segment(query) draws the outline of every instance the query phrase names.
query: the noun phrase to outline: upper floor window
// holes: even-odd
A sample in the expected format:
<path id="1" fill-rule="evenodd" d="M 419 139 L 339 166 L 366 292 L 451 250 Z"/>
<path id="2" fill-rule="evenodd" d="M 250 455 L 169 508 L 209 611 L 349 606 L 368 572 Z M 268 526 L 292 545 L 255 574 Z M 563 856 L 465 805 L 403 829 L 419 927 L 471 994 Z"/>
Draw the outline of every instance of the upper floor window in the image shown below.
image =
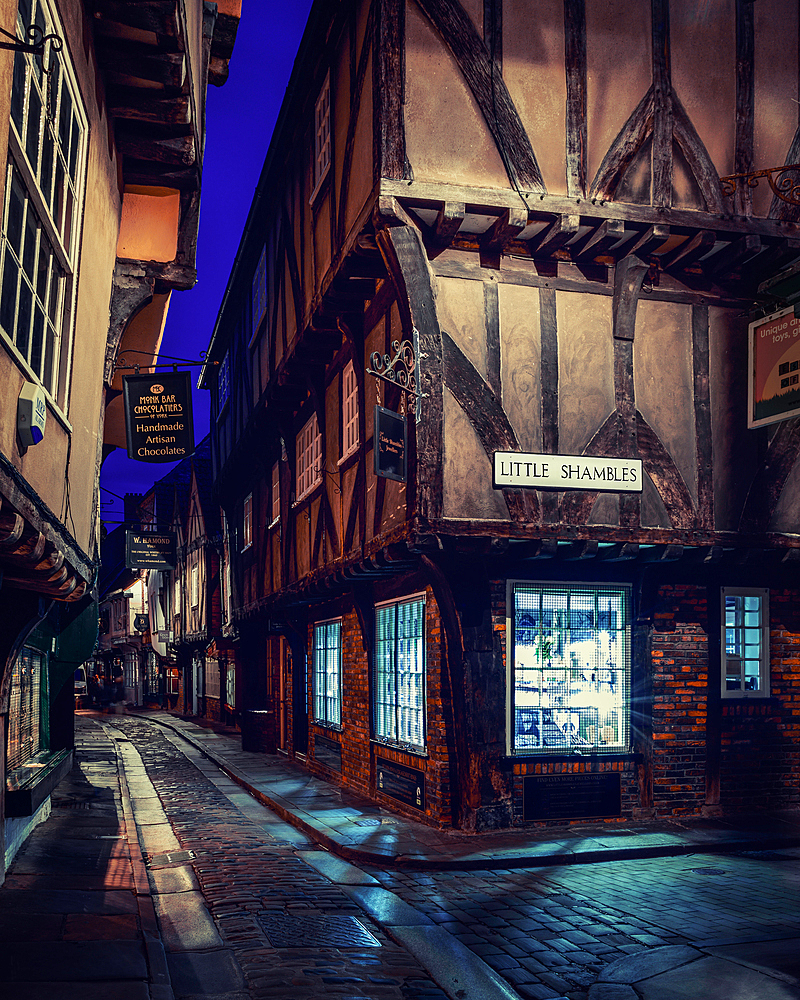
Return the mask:
<path id="1" fill-rule="evenodd" d="M 230 392 L 230 351 L 226 353 L 220 364 L 218 373 L 217 384 L 217 410 L 218 414 L 222 412 L 229 400 Z"/>
<path id="2" fill-rule="evenodd" d="M 262 251 L 253 280 L 252 291 L 252 331 L 255 333 L 266 310 L 267 302 L 266 290 L 267 286 L 267 250 L 265 245 Z"/>
<path id="3" fill-rule="evenodd" d="M 191 568 L 191 607 L 196 609 L 199 605 L 199 568 L 197 564 L 193 564 Z"/>
<path id="4" fill-rule="evenodd" d="M 11 103 L 11 122 L 0 250 L 2 281 L 0 288 L 0 328 L 28 373 L 42 384 L 56 403 L 66 409 L 79 222 L 81 215 L 82 182 L 87 126 L 65 47 L 60 53 L 50 50 L 47 56 L 49 73 L 43 72 L 41 57 L 19 52 L 15 54 Z M 47 33 L 64 34 L 48 1 L 22 0 L 17 20 L 17 35 L 23 38 L 31 21 Z"/>
<path id="5" fill-rule="evenodd" d="M 280 516 L 280 466 L 279 462 L 275 462 L 272 467 L 271 474 L 271 524 L 276 523 Z"/>
<path id="6" fill-rule="evenodd" d="M 298 434 L 296 440 L 296 500 L 300 501 L 304 497 L 320 482 L 322 477 L 321 456 L 321 437 L 316 413 L 314 413 Z"/>
<path id="7" fill-rule="evenodd" d="M 721 693 L 723 698 L 768 697 L 770 692 L 769 661 L 769 592 L 765 589 L 724 587 L 722 591 L 722 686 Z"/>
<path id="8" fill-rule="evenodd" d="M 564 751 L 618 752 L 628 750 L 630 687 L 630 593 L 626 587 L 579 584 L 509 582 L 508 604 L 509 610 L 509 750 L 513 753 L 548 753 Z"/>
<path id="9" fill-rule="evenodd" d="M 330 99 L 330 75 L 327 74 L 315 106 L 315 131 L 313 176 L 314 182 L 312 200 L 328 171 L 331 159 Z"/>
<path id="10" fill-rule="evenodd" d="M 374 733 L 377 738 L 420 748 L 425 746 L 425 601 L 423 596 L 376 606 L 376 624 L 374 666 L 374 683 L 372 688 Z"/>
<path id="11" fill-rule="evenodd" d="M 315 721 L 325 725 L 333 726 L 341 724 L 341 619 L 314 625 L 313 668 L 313 712 Z"/>
<path id="12" fill-rule="evenodd" d="M 344 369 L 342 377 L 342 457 L 346 457 L 358 447 L 359 439 L 358 387 L 352 360 Z"/>
<path id="13" fill-rule="evenodd" d="M 253 538 L 252 529 L 252 492 L 245 499 L 243 505 L 243 540 L 242 549 L 243 551 L 252 545 Z"/>
<path id="14" fill-rule="evenodd" d="M 182 612 L 181 605 L 181 579 L 176 568 L 174 580 L 174 616 L 180 616 Z"/>

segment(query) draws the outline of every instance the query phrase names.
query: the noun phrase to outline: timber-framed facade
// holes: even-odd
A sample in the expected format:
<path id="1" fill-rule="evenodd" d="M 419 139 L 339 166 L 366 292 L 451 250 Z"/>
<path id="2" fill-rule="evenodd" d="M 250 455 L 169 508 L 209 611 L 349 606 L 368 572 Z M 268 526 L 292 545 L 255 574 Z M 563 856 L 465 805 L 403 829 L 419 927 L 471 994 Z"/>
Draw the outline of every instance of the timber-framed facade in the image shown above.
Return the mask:
<path id="1" fill-rule="evenodd" d="M 761 186 L 728 193 L 719 178 L 799 160 L 798 79 L 796 5 L 728 0 L 699 10 L 667 0 L 504 2 L 500 0 L 320 0 L 314 5 L 212 337 L 202 383 L 211 390 L 215 490 L 227 521 L 231 615 L 226 630 L 238 663 L 245 743 L 300 758 L 313 772 L 431 824 L 474 829 L 598 818 L 614 820 L 798 807 L 798 714 L 800 430 L 796 419 L 747 430 L 747 319 L 776 306 L 758 287 L 800 259 L 799 211 Z M 494 454 L 521 453 L 588 468 L 589 460 L 641 461 L 642 490 L 493 488 Z M 406 416 L 408 480 L 375 474 L 376 405 Z M 405 340 L 414 345 L 418 398 L 366 373 L 374 354 L 390 357 Z"/>

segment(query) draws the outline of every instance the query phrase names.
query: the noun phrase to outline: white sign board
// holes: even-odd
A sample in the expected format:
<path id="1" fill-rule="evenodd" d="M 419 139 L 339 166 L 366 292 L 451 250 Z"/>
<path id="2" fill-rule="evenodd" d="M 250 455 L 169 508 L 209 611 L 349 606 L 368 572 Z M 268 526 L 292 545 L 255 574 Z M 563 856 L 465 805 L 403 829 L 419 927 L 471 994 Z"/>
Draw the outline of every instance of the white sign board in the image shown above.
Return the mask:
<path id="1" fill-rule="evenodd" d="M 560 490 L 581 490 L 615 492 L 641 492 L 643 472 L 641 459 L 600 458 L 581 456 L 548 455 L 508 452 L 494 452 L 493 485 L 495 489 L 522 487 Z"/>

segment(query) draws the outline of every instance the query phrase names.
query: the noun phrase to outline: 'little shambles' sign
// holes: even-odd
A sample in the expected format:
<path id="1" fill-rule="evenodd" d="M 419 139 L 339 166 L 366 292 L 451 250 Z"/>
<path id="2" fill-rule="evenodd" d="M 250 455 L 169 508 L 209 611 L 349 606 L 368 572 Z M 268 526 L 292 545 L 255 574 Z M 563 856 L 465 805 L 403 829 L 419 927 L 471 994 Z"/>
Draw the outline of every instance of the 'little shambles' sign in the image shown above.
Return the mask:
<path id="1" fill-rule="evenodd" d="M 148 569 L 159 570 L 175 568 L 176 563 L 176 555 L 177 539 L 175 534 L 170 532 L 160 533 L 139 532 L 128 530 L 126 534 L 126 567 L 133 569 Z"/>
<path id="2" fill-rule="evenodd" d="M 190 377 L 188 371 L 153 375 L 124 375 L 124 403 L 128 457 L 135 460 L 152 463 L 178 461 L 194 452 L 194 439 Z"/>
<path id="3" fill-rule="evenodd" d="M 494 488 L 524 487 L 559 490 L 584 490 L 614 492 L 642 492 L 642 462 L 638 459 L 599 458 L 580 456 L 547 455 L 509 452 L 494 452 Z"/>

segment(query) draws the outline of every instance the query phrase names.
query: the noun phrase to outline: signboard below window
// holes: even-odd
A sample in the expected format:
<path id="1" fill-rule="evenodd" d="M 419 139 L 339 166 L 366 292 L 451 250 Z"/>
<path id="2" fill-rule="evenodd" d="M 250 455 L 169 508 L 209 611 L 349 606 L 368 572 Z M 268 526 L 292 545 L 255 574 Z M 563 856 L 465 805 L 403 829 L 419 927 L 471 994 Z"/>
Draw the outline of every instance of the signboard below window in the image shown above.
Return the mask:
<path id="1" fill-rule="evenodd" d="M 642 492 L 642 461 L 637 459 L 519 453 L 511 452 L 494 452 L 493 485 L 495 489 L 514 487 L 525 487 L 556 490 L 583 490 L 613 492 Z"/>
<path id="2" fill-rule="evenodd" d="M 749 325 L 748 427 L 755 428 L 800 415 L 800 317 L 796 317 L 792 306 L 769 315 Z"/>

